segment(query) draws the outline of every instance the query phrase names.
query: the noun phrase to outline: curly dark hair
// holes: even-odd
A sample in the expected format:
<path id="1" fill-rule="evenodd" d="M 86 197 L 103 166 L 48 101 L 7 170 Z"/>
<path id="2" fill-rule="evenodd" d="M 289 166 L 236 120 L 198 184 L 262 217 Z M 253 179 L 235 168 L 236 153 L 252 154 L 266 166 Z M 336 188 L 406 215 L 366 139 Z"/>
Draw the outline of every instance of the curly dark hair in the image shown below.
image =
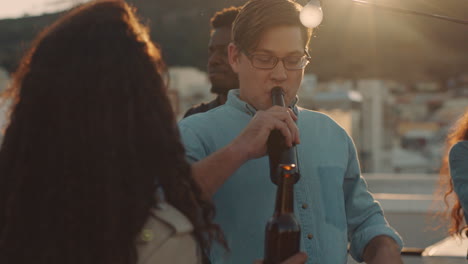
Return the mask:
<path id="1" fill-rule="evenodd" d="M 148 30 L 140 24 L 132 8 L 123 1 L 116 0 L 92 1 L 79 7 L 66 14 L 39 35 L 22 61 L 5 96 L 12 101 L 9 122 L 0 151 L 0 262 L 12 264 L 34 263 L 39 264 L 128 264 L 137 262 L 136 239 L 158 200 L 155 195 L 158 183 L 164 189 L 167 201 L 180 210 L 194 224 L 194 235 L 203 251 L 208 251 L 214 239 L 225 245 L 223 236 L 218 226 L 212 223 L 214 208 L 191 176 L 190 166 L 187 162 L 164 82 L 165 69 L 160 50 L 150 41 Z"/>
<path id="2" fill-rule="evenodd" d="M 459 141 L 468 140 L 468 108 L 466 108 L 465 113 L 460 117 L 452 128 L 447 137 L 446 141 L 445 154 L 443 159 L 441 168 L 440 172 L 439 185 L 440 186 L 439 191 L 443 190 L 445 203 L 450 211 L 450 224 L 449 233 L 452 235 L 460 234 L 460 231 L 465 227 L 462 227 L 463 217 L 463 209 L 461 205 L 460 200 L 456 197 L 452 180 L 451 181 L 449 166 L 449 152 L 452 146 L 459 142 Z M 454 204 L 449 207 L 449 197 L 454 195 Z"/>
<path id="3" fill-rule="evenodd" d="M 225 8 L 215 13 L 211 19 L 210 20 L 211 25 L 212 29 L 215 29 L 225 27 L 231 27 L 234 21 L 240 10 L 240 7 L 236 7 L 232 6 L 231 7 Z"/>

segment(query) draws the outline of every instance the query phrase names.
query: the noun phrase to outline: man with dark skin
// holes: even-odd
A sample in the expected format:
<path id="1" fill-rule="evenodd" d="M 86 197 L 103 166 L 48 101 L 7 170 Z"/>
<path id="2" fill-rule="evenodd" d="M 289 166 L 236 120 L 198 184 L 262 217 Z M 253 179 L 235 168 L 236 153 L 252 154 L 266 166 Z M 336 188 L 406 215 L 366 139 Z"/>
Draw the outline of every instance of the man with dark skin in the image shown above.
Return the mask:
<path id="1" fill-rule="evenodd" d="M 224 104 L 227 98 L 227 94 L 229 90 L 238 88 L 238 78 L 236 73 L 234 73 L 229 63 L 227 53 L 227 48 L 231 40 L 231 32 L 232 24 L 239 11 L 239 7 L 229 7 L 218 12 L 212 17 L 210 21 L 212 29 L 208 47 L 209 54 L 207 68 L 210 81 L 212 86 L 210 91 L 218 96 L 215 99 L 207 103 L 202 103 L 191 108 L 185 113 L 184 118 L 193 114 L 205 112 Z"/>

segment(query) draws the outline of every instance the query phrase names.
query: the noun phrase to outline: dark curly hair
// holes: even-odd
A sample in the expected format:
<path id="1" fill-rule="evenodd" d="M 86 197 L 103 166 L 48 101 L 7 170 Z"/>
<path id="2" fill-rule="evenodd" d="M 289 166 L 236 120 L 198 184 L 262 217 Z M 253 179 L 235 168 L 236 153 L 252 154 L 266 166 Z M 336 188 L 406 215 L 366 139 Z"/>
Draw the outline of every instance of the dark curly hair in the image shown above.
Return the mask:
<path id="1" fill-rule="evenodd" d="M 461 229 L 463 229 L 462 224 L 464 216 L 463 215 L 463 209 L 461 205 L 460 200 L 455 195 L 453 183 L 451 179 L 449 165 L 449 152 L 452 146 L 459 142 L 459 141 L 468 140 L 468 108 L 466 108 L 465 112 L 457 121 L 451 129 L 447 137 L 446 141 L 445 154 L 442 162 L 441 171 L 440 169 L 439 187 L 438 191 L 442 191 L 444 195 L 444 200 L 447 207 L 450 211 L 449 218 L 450 216 L 450 224 L 449 233 L 452 235 L 460 234 Z M 449 207 L 449 198 L 454 194 L 454 204 Z"/>
<path id="2" fill-rule="evenodd" d="M 160 51 L 150 40 L 147 29 L 140 24 L 132 9 L 125 2 L 117 0 L 92 1 L 79 7 L 66 14 L 39 35 L 22 61 L 5 96 L 12 101 L 9 122 L 0 151 L 0 262 L 12 264 L 84 264 L 128 264 L 137 262 L 136 239 L 158 200 L 155 196 L 158 182 L 165 192 L 167 200 L 189 218 L 194 226 L 194 235 L 202 250 L 207 251 L 215 239 L 226 245 L 219 227 L 212 223 L 215 208 L 204 196 L 192 177 L 190 166 L 187 162 L 164 82 L 165 70 Z"/>
<path id="3" fill-rule="evenodd" d="M 240 10 L 240 7 L 236 7 L 232 6 L 231 7 L 225 8 L 219 11 L 214 14 L 210 21 L 212 29 L 215 29 L 225 27 L 231 27 L 234 21 Z"/>

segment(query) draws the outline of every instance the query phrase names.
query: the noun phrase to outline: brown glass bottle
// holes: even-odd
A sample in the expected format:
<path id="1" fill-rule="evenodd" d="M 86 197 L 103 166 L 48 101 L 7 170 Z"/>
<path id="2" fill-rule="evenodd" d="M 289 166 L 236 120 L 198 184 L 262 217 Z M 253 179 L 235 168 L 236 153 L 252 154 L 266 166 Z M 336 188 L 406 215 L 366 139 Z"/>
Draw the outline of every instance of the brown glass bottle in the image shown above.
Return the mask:
<path id="1" fill-rule="evenodd" d="M 290 148 L 285 145 L 284 138 L 279 131 L 272 131 L 268 140 L 268 151 L 270 166 L 270 175 L 271 179 L 277 186 L 277 191 L 274 212 L 272 218 L 268 221 L 265 231 L 265 239 L 264 264 L 278 264 L 300 251 L 300 241 L 301 233 L 300 226 L 294 214 L 294 184 L 299 180 L 300 176 L 297 160 L 296 146 Z M 285 106 L 283 93 L 280 87 L 275 87 L 272 91 L 272 101 L 273 105 Z"/>
<path id="2" fill-rule="evenodd" d="M 300 226 L 294 214 L 294 201 L 293 197 L 294 191 L 294 185 L 297 179 L 296 168 L 289 165 L 283 165 L 281 169 L 283 174 L 278 179 L 278 185 L 275 208 L 273 216 L 267 223 L 265 231 L 265 241 L 264 264 L 278 264 L 286 259 L 299 252 L 300 248 L 300 235 L 301 233 Z"/>

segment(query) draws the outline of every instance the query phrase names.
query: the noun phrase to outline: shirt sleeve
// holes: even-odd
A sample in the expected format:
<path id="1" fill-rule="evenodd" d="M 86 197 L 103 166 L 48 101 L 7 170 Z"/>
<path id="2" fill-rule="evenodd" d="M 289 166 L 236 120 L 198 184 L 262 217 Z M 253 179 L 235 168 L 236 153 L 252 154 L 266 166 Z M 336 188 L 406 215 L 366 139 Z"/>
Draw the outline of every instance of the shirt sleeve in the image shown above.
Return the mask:
<path id="1" fill-rule="evenodd" d="M 350 254 L 357 262 L 363 262 L 363 252 L 366 246 L 372 238 L 381 235 L 385 235 L 390 237 L 395 240 L 401 249 L 403 243 L 401 238 L 397 232 L 390 226 L 384 217 L 382 208 L 367 189 L 367 185 L 364 179 L 361 175 L 355 147 L 351 139 L 348 137 L 349 154 L 348 163 L 343 186 L 348 227 L 348 239 L 350 242 Z"/>
<path id="2" fill-rule="evenodd" d="M 452 178 L 454 189 L 457 195 L 464 210 L 465 220 L 467 219 L 468 213 L 468 140 L 463 142 L 459 142 L 452 147 L 450 151 L 449 156 L 450 174 Z"/>
<path id="3" fill-rule="evenodd" d="M 208 154 L 207 148 L 200 136 L 195 133 L 187 123 L 182 120 L 179 124 L 179 128 L 182 142 L 184 146 L 186 154 L 186 159 L 189 163 L 193 163 L 205 158 Z"/>

